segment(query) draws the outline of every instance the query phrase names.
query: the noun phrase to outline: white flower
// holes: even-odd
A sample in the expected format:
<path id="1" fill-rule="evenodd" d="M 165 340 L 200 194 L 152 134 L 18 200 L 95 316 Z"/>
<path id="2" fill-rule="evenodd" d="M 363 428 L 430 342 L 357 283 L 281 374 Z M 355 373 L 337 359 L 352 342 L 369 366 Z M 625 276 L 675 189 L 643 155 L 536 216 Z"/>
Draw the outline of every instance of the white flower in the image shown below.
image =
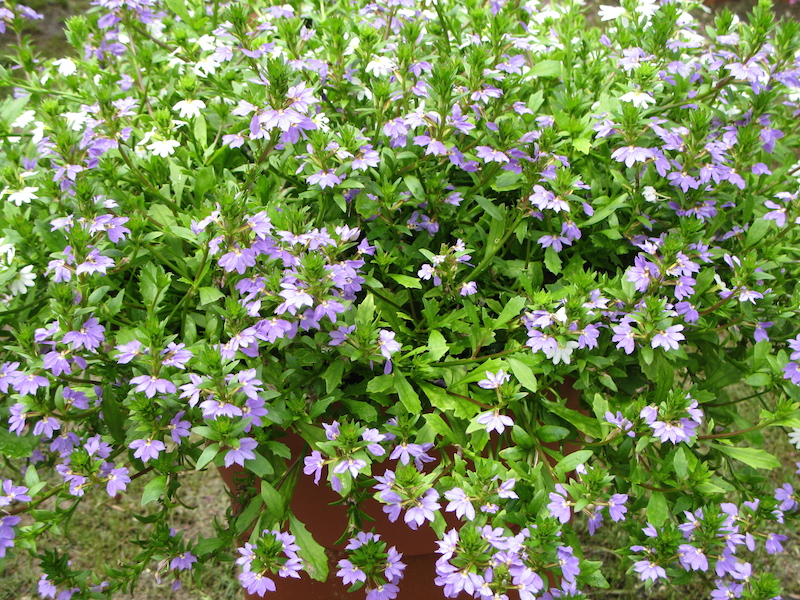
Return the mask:
<path id="1" fill-rule="evenodd" d="M 24 294 L 28 288 L 33 287 L 36 276 L 33 272 L 32 274 L 33 266 L 29 265 L 24 267 L 18 272 L 16 276 L 8 285 L 12 295 Z"/>
<path id="2" fill-rule="evenodd" d="M 201 100 L 190 99 L 177 102 L 173 107 L 173 109 L 179 111 L 180 118 L 193 118 L 199 116 L 201 113 L 201 109 L 205 108 L 206 104 Z"/>
<path id="3" fill-rule="evenodd" d="M 193 70 L 196 75 L 203 77 L 214 74 L 221 64 L 218 61 L 214 60 L 213 55 L 203 58 L 194 65 Z"/>
<path id="4" fill-rule="evenodd" d="M 397 67 L 396 62 L 385 56 L 381 56 L 369 62 L 366 68 L 367 73 L 373 73 L 376 77 L 380 77 L 390 75 Z"/>
<path id="5" fill-rule="evenodd" d="M 789 434 L 789 440 L 796 448 L 800 450 L 800 428 L 793 428 Z"/>
<path id="6" fill-rule="evenodd" d="M 149 144 L 147 147 L 154 155 L 164 158 L 174 154 L 176 148 L 180 146 L 180 143 L 174 140 L 164 140 L 162 141 L 155 141 Z"/>
<path id="7" fill-rule="evenodd" d="M 642 191 L 642 195 L 647 202 L 654 203 L 658 200 L 657 194 L 655 188 L 652 186 L 645 186 Z"/>
<path id="8" fill-rule="evenodd" d="M 654 98 L 649 94 L 639 91 L 631 91 L 620 97 L 620 101 L 631 102 L 636 108 L 647 108 L 649 104 L 655 104 L 656 102 Z"/>
<path id="9" fill-rule="evenodd" d="M 6 187 L 1 195 L 8 193 L 8 201 L 12 202 L 17 206 L 24 204 L 30 203 L 31 200 L 38 198 L 35 193 L 40 188 L 27 186 L 21 190 L 11 191 Z"/>
<path id="10" fill-rule="evenodd" d="M 11 264 L 15 255 L 15 245 L 6 242 L 5 238 L 0 238 L 0 268 L 5 271 Z"/>
<path id="11" fill-rule="evenodd" d="M 11 127 L 23 128 L 35 120 L 35 112 L 32 110 L 27 110 L 17 117 L 17 118 L 11 125 Z"/>
<path id="12" fill-rule="evenodd" d="M 202 51 L 210 52 L 215 50 L 217 45 L 217 39 L 215 36 L 206 34 L 200 37 L 197 42 L 200 47 Z"/>
<path id="13" fill-rule="evenodd" d="M 545 350 L 545 353 L 548 359 L 552 360 L 555 366 L 560 362 L 566 364 L 570 364 L 571 356 L 574 349 L 578 347 L 578 342 L 574 341 L 567 341 L 563 347 L 559 342 L 556 350 Z"/>
<path id="14" fill-rule="evenodd" d="M 85 123 L 89 120 L 89 116 L 87 112 L 80 111 L 78 112 L 68 112 L 63 115 L 67 121 L 69 128 L 73 131 L 80 131 Z"/>
<path id="15" fill-rule="evenodd" d="M 31 133 L 31 143 L 36 144 L 44 138 L 44 131 L 45 127 L 43 122 L 39 121 L 35 121 L 35 126 Z"/>
<path id="16" fill-rule="evenodd" d="M 616 6 L 601 5 L 598 12 L 601 21 L 608 21 L 615 20 L 620 17 L 626 14 L 626 9 L 620 6 L 614 7 Z"/>
<path id="17" fill-rule="evenodd" d="M 77 66 L 74 61 L 68 58 L 64 58 L 62 59 L 54 60 L 52 64 L 57 67 L 59 74 L 63 76 L 68 76 L 73 74 L 77 72 Z"/>

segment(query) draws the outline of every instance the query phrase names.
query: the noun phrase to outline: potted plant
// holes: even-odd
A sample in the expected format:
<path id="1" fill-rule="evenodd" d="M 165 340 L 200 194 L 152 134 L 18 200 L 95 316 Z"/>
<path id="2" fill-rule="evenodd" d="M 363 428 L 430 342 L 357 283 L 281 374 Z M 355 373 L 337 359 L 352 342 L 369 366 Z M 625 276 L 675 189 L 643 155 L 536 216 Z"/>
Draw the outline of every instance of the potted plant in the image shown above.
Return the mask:
<path id="1" fill-rule="evenodd" d="M 376 515 L 428 541 L 430 586 L 445 596 L 574 598 L 621 566 L 647 585 L 706 585 L 712 597 L 774 598 L 781 586 L 751 551 L 779 552 L 799 503 L 778 459 L 764 447 L 764 433 L 799 426 L 800 373 L 797 150 L 798 24 L 774 23 L 767 3 L 759 3 L 746 23 L 724 11 L 701 27 L 695 3 L 624 0 L 588 19 L 580 2 L 434 1 L 231 3 L 167 0 L 120 3 L 98 0 L 90 14 L 69 19 L 66 34 L 75 54 L 41 61 L 24 37 L 26 23 L 42 15 L 13 2 L 0 9 L 0 27 L 18 43 L 0 71 L 0 149 L 3 155 L 0 258 L 0 402 L 10 430 L 0 437 L 5 455 L 21 469 L 3 479 L 0 499 L 0 555 L 24 549 L 41 558 L 43 597 L 101 598 L 128 588 L 149 564 L 177 584 L 224 555 L 235 555 L 242 585 L 252 597 L 278 593 L 289 579 L 325 581 L 327 598 L 349 588 L 374 600 L 402 597 L 412 549 L 372 525 Z M 135 561 L 95 573 L 70 567 L 66 551 L 39 552 L 37 540 L 58 534 L 83 498 L 121 494 L 138 477 L 145 478 L 142 550 Z M 169 529 L 184 473 L 223 467 L 239 504 L 213 538 L 187 539 Z M 589 560 L 575 530 L 613 528 L 618 565 Z M 333 500 L 343 520 L 327 540 L 311 521 Z"/>

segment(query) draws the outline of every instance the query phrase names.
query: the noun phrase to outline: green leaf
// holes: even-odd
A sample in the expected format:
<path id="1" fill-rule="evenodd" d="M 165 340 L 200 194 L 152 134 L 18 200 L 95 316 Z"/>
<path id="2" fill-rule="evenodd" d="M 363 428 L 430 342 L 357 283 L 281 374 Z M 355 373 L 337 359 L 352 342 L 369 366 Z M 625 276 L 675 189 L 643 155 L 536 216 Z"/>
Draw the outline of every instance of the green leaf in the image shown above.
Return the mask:
<path id="1" fill-rule="evenodd" d="M 245 468 L 259 477 L 263 478 L 274 473 L 274 469 L 268 460 L 258 452 L 254 452 L 256 458 L 249 460 L 245 460 Z"/>
<path id="2" fill-rule="evenodd" d="M 556 60 L 544 60 L 538 62 L 528 73 L 529 76 L 534 77 L 557 77 L 561 75 L 561 62 Z"/>
<path id="3" fill-rule="evenodd" d="M 375 312 L 374 296 L 372 294 L 368 293 L 364 299 L 359 305 L 357 309 L 355 321 L 357 329 L 365 328 L 371 325 Z"/>
<path id="4" fill-rule="evenodd" d="M 198 459 L 196 463 L 195 470 L 201 470 L 212 461 L 220 451 L 220 443 L 214 443 L 206 447 Z"/>
<path id="5" fill-rule="evenodd" d="M 554 425 L 546 425 L 539 428 L 536 433 L 537 437 L 542 441 L 546 443 L 553 443 L 567 438 L 570 433 L 568 429 Z"/>
<path id="6" fill-rule="evenodd" d="M 198 203 L 202 203 L 205 198 L 205 194 L 214 188 L 217 179 L 214 168 L 210 166 L 206 166 L 197 173 L 195 181 L 195 197 Z"/>
<path id="7" fill-rule="evenodd" d="M 755 448 L 743 448 L 713 443 L 712 447 L 729 456 L 754 468 L 770 470 L 781 466 L 780 461 L 773 455 L 763 449 Z"/>
<path id="8" fill-rule="evenodd" d="M 268 510 L 279 520 L 283 520 L 285 514 L 286 508 L 283 497 L 270 483 L 263 479 L 260 484 L 261 486 L 261 495 Z"/>
<path id="9" fill-rule="evenodd" d="M 203 115 L 201 114 L 194 118 L 193 131 L 195 140 L 199 146 L 199 151 L 204 152 L 207 145 L 207 132 L 206 121 Z"/>
<path id="10" fill-rule="evenodd" d="M 427 348 L 432 360 L 437 361 L 441 359 L 449 350 L 445 337 L 437 330 L 432 330 L 429 335 Z"/>
<path id="11" fill-rule="evenodd" d="M 423 416 L 428 426 L 446 441 L 454 440 L 455 436 L 451 428 L 444 420 L 440 414 L 436 413 L 425 413 Z"/>
<path id="12" fill-rule="evenodd" d="M 389 274 L 389 278 L 390 277 L 405 288 L 410 289 L 421 289 L 422 287 L 421 283 L 419 278 L 400 274 Z"/>
<path id="13" fill-rule="evenodd" d="M 584 433 L 596 439 L 600 439 L 603 437 L 601 427 L 596 419 L 588 417 L 577 411 L 548 400 L 541 400 L 542 404 L 550 411 L 568 422 Z"/>
<path id="14" fill-rule="evenodd" d="M 578 465 L 586 463 L 593 455 L 592 450 L 582 450 L 580 451 L 572 452 L 559 461 L 553 469 L 563 476 L 565 474 L 575 470 Z"/>
<path id="15" fill-rule="evenodd" d="M 124 444 L 126 434 L 124 426 L 125 420 L 125 416 L 115 395 L 109 390 L 105 390 L 102 397 L 101 406 L 103 413 L 103 420 L 108 427 L 109 432 L 114 440 L 119 444 Z"/>
<path id="16" fill-rule="evenodd" d="M 141 504 L 145 505 L 160 498 L 166 486 L 167 480 L 167 475 L 159 475 L 150 481 L 145 487 L 142 494 Z"/>
<path id="17" fill-rule="evenodd" d="M 200 306 L 210 304 L 226 296 L 218 289 L 215 287 L 205 286 L 198 289 L 200 300 Z"/>
<path id="18" fill-rule="evenodd" d="M 330 394 L 341 385 L 343 375 L 345 366 L 344 362 L 341 360 L 336 360 L 330 364 L 323 374 L 322 377 L 326 384 L 326 393 Z"/>
<path id="19" fill-rule="evenodd" d="M 29 436 L 31 435 L 19 436 L 10 432 L 3 426 L 0 430 L 0 455 L 10 458 L 27 458 L 31 456 L 34 450 L 39 444 L 39 437 Z"/>
<path id="20" fill-rule="evenodd" d="M 561 272 L 562 267 L 562 263 L 561 259 L 557 253 L 551 245 L 545 250 L 545 254 L 544 261 L 545 266 L 552 274 L 557 275 Z"/>
<path id="21" fill-rule="evenodd" d="M 188 25 L 192 23 L 192 19 L 187 9 L 185 0 L 164 0 L 167 7 L 180 17 L 181 21 Z"/>
<path id="22" fill-rule="evenodd" d="M 170 182 L 173 198 L 177 204 L 180 204 L 187 179 L 186 175 L 178 164 L 173 160 L 169 160 Z M 193 242 L 197 238 L 191 230 L 187 230 L 192 237 L 187 239 Z"/>
<path id="23" fill-rule="evenodd" d="M 393 387 L 394 383 L 394 378 L 390 375 L 386 375 L 386 374 L 371 378 L 367 385 L 367 391 L 371 393 L 381 393 Z"/>
<path id="24" fill-rule="evenodd" d="M 433 406 L 441 411 L 454 410 L 457 403 L 457 398 L 448 394 L 443 388 L 428 382 L 421 381 L 417 383 L 427 397 L 431 404 Z"/>
<path id="25" fill-rule="evenodd" d="M 490 200 L 482 196 L 474 196 L 476 202 L 495 220 L 502 221 L 503 219 L 502 213 L 500 211 Z"/>
<path id="26" fill-rule="evenodd" d="M 313 537 L 302 522 L 297 519 L 293 514 L 289 514 L 290 526 L 290 530 L 300 548 L 298 554 L 306 563 L 306 572 L 315 580 L 325 582 L 328 575 L 328 560 L 325 548 L 315 541 Z"/>
<path id="27" fill-rule="evenodd" d="M 532 369 L 518 359 L 514 358 L 508 358 L 507 362 L 513 374 L 523 387 L 532 392 L 536 392 L 538 388 L 538 383 Z"/>
<path id="28" fill-rule="evenodd" d="M 506 303 L 501 312 L 495 320 L 494 325 L 496 330 L 518 316 L 525 306 L 527 299 L 522 296 L 517 296 L 512 298 Z"/>
<path id="29" fill-rule="evenodd" d="M 674 469 L 678 480 L 685 480 L 688 472 L 688 463 L 684 448 L 681 446 L 676 450 L 673 461 Z"/>
<path id="30" fill-rule="evenodd" d="M 395 371 L 394 375 L 395 383 L 395 389 L 397 392 L 400 400 L 408 412 L 411 414 L 417 415 L 421 413 L 422 408 L 419 396 L 400 371 Z"/>
<path id="31" fill-rule="evenodd" d="M 646 512 L 648 522 L 649 522 L 658 527 L 662 526 L 666 521 L 669 515 L 669 511 L 666 499 L 663 493 L 659 492 L 652 492 L 648 504 Z"/>
<path id="32" fill-rule="evenodd" d="M 404 177 L 404 181 L 409 190 L 412 194 L 412 196 L 418 200 L 423 201 L 427 198 L 423 187 L 419 179 L 412 175 L 407 175 Z"/>
<path id="33" fill-rule="evenodd" d="M 591 140 L 584 138 L 578 138 L 572 140 L 572 144 L 575 149 L 584 154 L 588 154 L 591 150 L 592 144 Z"/>

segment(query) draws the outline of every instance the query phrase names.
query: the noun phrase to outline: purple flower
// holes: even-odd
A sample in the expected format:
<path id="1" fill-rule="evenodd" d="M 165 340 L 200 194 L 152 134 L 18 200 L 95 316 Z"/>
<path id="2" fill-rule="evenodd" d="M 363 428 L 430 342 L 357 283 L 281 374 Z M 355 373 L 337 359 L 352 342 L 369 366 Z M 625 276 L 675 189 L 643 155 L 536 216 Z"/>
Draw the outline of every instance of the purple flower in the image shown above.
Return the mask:
<path id="1" fill-rule="evenodd" d="M 136 439 L 128 446 L 135 451 L 134 458 L 139 458 L 145 463 L 152 459 L 154 460 L 158 458 L 158 454 L 166 449 L 164 443 L 159 440 L 151 439 Z"/>
<path id="2" fill-rule="evenodd" d="M 547 506 L 551 516 L 558 519 L 563 524 L 568 523 L 572 517 L 571 508 L 573 503 L 568 500 L 568 493 L 561 483 L 556 483 L 555 486 L 556 491 L 548 494 L 551 501 Z"/>
<path id="3" fill-rule="evenodd" d="M 107 273 L 107 269 L 114 266 L 114 260 L 101 254 L 97 248 L 93 248 L 87 256 L 85 261 L 77 266 L 75 270 L 76 274 L 88 273 L 86 274 L 100 273 L 104 275 Z"/>
<path id="4" fill-rule="evenodd" d="M 638 573 L 641 580 L 644 581 L 650 580 L 654 581 L 660 578 L 667 579 L 666 572 L 664 568 L 653 562 L 650 560 L 647 559 L 636 562 L 634 565 L 634 570 Z"/>
<path id="5" fill-rule="evenodd" d="M 52 438 L 55 431 L 60 429 L 61 425 L 57 419 L 51 416 L 45 416 L 39 421 L 38 421 L 34 427 L 33 434 L 36 436 L 42 435 L 47 438 Z"/>
<path id="6" fill-rule="evenodd" d="M 304 458 L 304 466 L 303 470 L 304 474 L 309 475 L 314 474 L 314 483 L 318 484 L 323 469 L 324 461 L 320 452 L 315 450 L 309 455 Z"/>
<path id="7" fill-rule="evenodd" d="M 147 349 L 143 352 L 141 351 L 142 345 L 137 339 L 132 341 L 115 347 L 115 349 L 121 353 L 115 358 L 119 364 L 126 364 L 131 362 L 135 357 L 146 353 Z"/>
<path id="8" fill-rule="evenodd" d="M 665 351 L 669 351 L 671 349 L 678 350 L 680 341 L 685 339 L 684 335 L 680 332 L 684 329 L 683 325 L 678 324 L 667 327 L 667 329 L 662 332 L 658 332 L 652 337 L 651 344 L 652 348 L 663 347 Z"/>
<path id="9" fill-rule="evenodd" d="M 72 344 L 74 351 L 83 347 L 92 352 L 96 350 L 104 340 L 104 326 L 100 325 L 95 317 L 91 317 L 76 331 L 71 331 L 65 334 L 62 341 L 66 343 Z"/>
<path id="10" fill-rule="evenodd" d="M 681 566 L 688 571 L 708 571 L 708 560 L 704 553 L 697 548 L 689 544 L 683 544 L 679 546 L 678 555 Z"/>
<path id="11" fill-rule="evenodd" d="M 445 492 L 445 498 L 450 501 L 445 510 L 449 512 L 455 512 L 457 518 L 461 519 L 465 517 L 470 521 L 474 519 L 476 515 L 474 506 L 471 500 L 461 488 L 457 487 Z"/>
<path id="12" fill-rule="evenodd" d="M 235 463 L 241 466 L 244 466 L 244 461 L 255 459 L 256 457 L 253 451 L 259 445 L 254 439 L 246 437 L 238 440 L 238 447 L 232 447 L 226 454 L 224 460 L 225 467 L 229 467 Z"/>
<path id="13" fill-rule="evenodd" d="M 130 379 L 131 384 L 136 384 L 135 392 L 144 392 L 148 398 L 153 398 L 158 393 L 172 393 L 176 392 L 176 386 L 168 380 L 158 378 L 155 376 L 142 375 Z"/>
<path id="14" fill-rule="evenodd" d="M 197 562 L 196 557 L 192 553 L 187 551 L 187 552 L 181 554 L 172 559 L 170 563 L 170 569 L 175 570 L 183 571 L 184 570 L 191 570 L 193 563 Z"/>
<path id="15" fill-rule="evenodd" d="M 792 486 L 788 483 L 784 483 L 781 487 L 777 488 L 774 493 L 774 497 L 776 501 L 780 502 L 779 509 L 784 512 L 793 510 L 798 507 L 798 503 L 794 496 L 794 491 Z"/>
<path id="16" fill-rule="evenodd" d="M 34 373 L 26 374 L 18 371 L 11 383 L 16 391 L 22 395 L 35 394 L 40 387 L 45 387 L 49 386 L 49 380 L 43 376 L 37 375 Z"/>
<path id="17" fill-rule="evenodd" d="M 789 538 L 785 535 L 773 533 L 768 533 L 766 541 L 766 549 L 769 554 L 774 554 L 781 553 L 783 549 L 781 542 L 783 542 Z"/>
<path id="18" fill-rule="evenodd" d="M 276 587 L 275 582 L 264 574 L 251 571 L 243 571 L 238 577 L 243 586 L 246 590 L 248 594 L 254 594 L 263 597 L 269 591 L 275 591 Z"/>
<path id="19" fill-rule="evenodd" d="M 245 273 L 246 269 L 255 265 L 257 256 L 255 251 L 248 248 L 242 249 L 237 245 L 229 252 L 218 259 L 219 265 L 227 272 L 237 271 L 240 275 Z"/>
<path id="20" fill-rule="evenodd" d="M 342 579 L 343 584 L 350 585 L 356 582 L 366 582 L 366 574 L 360 569 L 355 566 L 350 560 L 342 559 L 336 565 L 340 568 L 336 575 Z"/>
<path id="21" fill-rule="evenodd" d="M 608 512 L 613 521 L 618 522 L 625 519 L 625 513 L 627 513 L 627 508 L 625 504 L 628 500 L 628 494 L 615 494 L 609 498 L 608 505 Z"/>
<path id="22" fill-rule="evenodd" d="M 493 374 L 489 371 L 486 371 L 486 379 L 479 380 L 478 383 L 479 387 L 486 389 L 498 389 L 506 382 L 510 380 L 510 374 L 506 373 L 503 369 L 500 369 L 497 374 Z"/>
<path id="23" fill-rule="evenodd" d="M 645 162 L 653 157 L 653 151 L 648 148 L 637 147 L 632 145 L 617 149 L 612 153 L 611 158 L 625 163 L 626 167 L 630 168 L 637 162 Z"/>
<path id="24" fill-rule="evenodd" d="M 366 461 L 359 459 L 355 459 L 352 457 L 348 457 L 340 462 L 333 468 L 333 473 L 338 474 L 343 474 L 349 470 L 351 475 L 353 478 L 357 477 L 359 471 L 367 466 Z"/>
<path id="25" fill-rule="evenodd" d="M 483 413 L 476 418 L 477 423 L 485 426 L 486 431 L 490 433 L 495 430 L 500 434 L 504 433 L 505 427 L 513 427 L 514 423 L 510 417 L 500 414 L 499 409 L 494 409 Z"/>
<path id="26" fill-rule="evenodd" d="M 168 366 L 173 366 L 180 369 L 185 369 L 185 364 L 193 357 L 193 353 L 190 351 L 185 349 L 185 343 L 176 344 L 170 341 L 166 349 L 162 350 L 162 364 Z"/>
<path id="27" fill-rule="evenodd" d="M 415 530 L 427 520 L 433 522 L 435 515 L 435 511 L 439 510 L 440 506 L 437 501 L 439 497 L 439 493 L 433 489 L 429 489 L 424 496 L 420 496 L 414 501 L 414 505 L 407 509 L 404 519 L 411 529 Z"/>
<path id="28" fill-rule="evenodd" d="M 322 170 L 307 177 L 306 180 L 309 185 L 319 184 L 320 188 L 324 189 L 327 187 L 334 187 L 342 182 L 342 178 L 336 175 L 335 170 Z"/>
<path id="29" fill-rule="evenodd" d="M 571 547 L 559 546 L 557 551 L 558 555 L 558 561 L 561 568 L 563 577 L 567 582 L 571 583 L 575 581 L 575 577 L 580 574 L 580 562 L 579 558 L 573 555 L 573 550 Z"/>
<path id="30" fill-rule="evenodd" d="M 2 486 L 3 495 L 0 495 L 0 507 L 7 506 L 15 501 L 22 502 L 31 502 L 31 497 L 27 495 L 28 488 L 24 486 L 14 486 L 12 481 L 9 479 L 5 479 Z"/>
<path id="31" fill-rule="evenodd" d="M 131 482 L 128 469 L 124 467 L 111 469 L 107 477 L 107 481 L 106 490 L 109 496 L 114 497 L 120 492 L 126 491 L 127 484 Z"/>

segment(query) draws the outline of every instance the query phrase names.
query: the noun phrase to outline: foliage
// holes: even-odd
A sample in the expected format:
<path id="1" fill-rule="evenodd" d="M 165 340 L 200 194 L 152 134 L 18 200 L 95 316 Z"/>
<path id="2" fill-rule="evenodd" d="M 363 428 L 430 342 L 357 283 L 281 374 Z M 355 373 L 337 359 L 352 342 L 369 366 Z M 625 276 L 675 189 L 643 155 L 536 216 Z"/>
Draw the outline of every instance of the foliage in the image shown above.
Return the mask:
<path id="1" fill-rule="evenodd" d="M 781 589 L 764 565 L 748 560 L 755 548 L 778 553 L 799 506 L 791 481 L 776 487 L 768 475 L 782 463 L 763 447 L 763 429 L 800 427 L 800 269 L 798 265 L 798 24 L 773 22 L 768 4 L 759 4 L 746 24 L 725 11 L 701 32 L 687 3 L 628 0 L 600 9 L 601 28 L 590 27 L 578 2 L 385 2 L 201 3 L 196 0 L 97 1 L 91 15 L 69 20 L 67 35 L 78 56 L 40 62 L 21 34 L 24 22 L 42 16 L 23 5 L 0 6 L 0 29 L 21 39 L 0 73 L 9 94 L 0 104 L 2 146 L 0 414 L 9 422 L 0 449 L 20 475 L 1 482 L 0 555 L 24 549 L 40 558 L 42 597 L 102 598 L 132 587 L 149 564 L 177 585 L 238 545 L 239 580 L 252 594 L 265 595 L 288 577 L 334 578 L 311 526 L 293 515 L 291 500 L 299 476 L 333 488 L 349 507 L 348 552 L 334 574 L 371 600 L 395 598 L 406 566 L 391 541 L 370 530 L 360 504 L 374 496 L 391 520 L 434 530 L 440 539 L 436 581 L 445 596 L 570 598 L 607 585 L 601 562 L 584 559 L 572 525 L 614 528 L 630 572 L 647 584 L 706 585 L 712 598 L 774 599 Z M 38 549 L 41 538 L 62 536 L 77 505 L 93 494 L 116 496 L 143 476 L 141 503 L 159 510 L 143 516 L 136 559 L 96 572 L 71 568 L 66 551 Z M 185 474 L 214 465 L 260 478 L 260 494 L 211 538 L 187 539 L 170 527 Z M 287 442 L 289 434 L 303 438 L 308 450 L 298 455 Z M 751 390 L 740 400 L 727 395 L 733 385 Z"/>

